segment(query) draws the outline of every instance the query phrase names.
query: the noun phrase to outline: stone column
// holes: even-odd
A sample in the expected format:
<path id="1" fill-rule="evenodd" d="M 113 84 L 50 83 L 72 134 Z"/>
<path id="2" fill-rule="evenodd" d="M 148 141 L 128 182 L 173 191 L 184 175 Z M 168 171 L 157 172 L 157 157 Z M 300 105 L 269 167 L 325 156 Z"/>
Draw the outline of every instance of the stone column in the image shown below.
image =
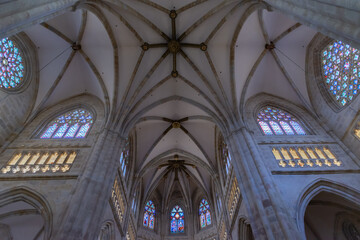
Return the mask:
<path id="1" fill-rule="evenodd" d="M 274 8 L 292 17 L 301 23 L 314 28 L 320 32 L 335 39 L 344 41 L 356 48 L 360 49 L 360 0 L 264 0 Z"/>
<path id="2" fill-rule="evenodd" d="M 31 26 L 48 20 L 69 10 L 79 1 L 77 0 L 18 0 L 14 1 L 10 1 L 3 3 L 0 2 L 0 38 L 10 36 L 22 31 Z"/>
<path id="3" fill-rule="evenodd" d="M 280 239 L 284 240 L 287 239 L 292 240 L 301 239 L 301 235 L 297 230 L 295 221 L 289 217 L 289 214 L 273 181 L 269 171 L 265 166 L 261 155 L 257 145 L 251 133 L 244 127 L 242 127 L 237 130 L 233 131 L 230 135 L 226 137 L 226 141 L 230 148 L 232 156 L 232 162 L 244 202 L 251 219 L 251 225 L 255 239 L 272 239 L 276 240 Z"/>
<path id="4" fill-rule="evenodd" d="M 120 156 L 121 146 L 125 141 L 116 133 L 107 129 L 104 129 L 94 146 L 91 154 L 88 159 L 83 173 L 79 177 L 75 192 L 70 201 L 60 225 L 56 230 L 52 239 L 61 240 L 95 239 L 98 233 L 99 222 L 102 218 L 102 216 L 111 194 L 111 190 L 117 171 L 117 162 Z"/>

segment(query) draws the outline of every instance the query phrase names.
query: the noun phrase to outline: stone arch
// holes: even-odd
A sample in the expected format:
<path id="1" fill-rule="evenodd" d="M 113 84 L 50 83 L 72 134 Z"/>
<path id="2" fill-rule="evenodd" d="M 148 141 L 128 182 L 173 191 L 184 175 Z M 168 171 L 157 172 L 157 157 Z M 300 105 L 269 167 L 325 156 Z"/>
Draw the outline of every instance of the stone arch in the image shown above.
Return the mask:
<path id="1" fill-rule="evenodd" d="M 254 237 L 252 231 L 251 225 L 249 221 L 245 216 L 241 216 L 238 223 L 239 227 L 238 229 L 239 233 L 238 238 L 239 236 L 239 240 L 254 240 Z"/>
<path id="2" fill-rule="evenodd" d="M 114 221 L 109 219 L 107 220 L 105 220 L 101 225 L 100 232 L 98 238 L 98 240 L 115 240 L 114 223 Z"/>
<path id="3" fill-rule="evenodd" d="M 3 207 L 12 203 L 17 202 L 24 202 L 30 205 L 35 208 L 38 213 L 42 216 L 44 223 L 44 239 L 50 239 L 52 234 L 53 222 L 53 214 L 50 205 L 44 197 L 39 193 L 25 186 L 20 186 L 22 187 L 17 187 L 0 192 L 0 206 Z"/>
<path id="4" fill-rule="evenodd" d="M 48 123 L 58 116 L 72 110 L 79 108 L 84 108 L 92 113 L 94 118 L 94 122 L 92 127 L 89 132 L 88 136 L 93 135 L 97 132 L 102 130 L 106 122 L 106 118 L 104 112 L 104 107 L 100 99 L 92 95 L 88 94 L 80 94 L 82 95 L 75 96 L 60 102 L 41 111 L 32 121 L 28 126 L 31 134 L 26 134 L 28 138 L 36 138 L 41 132 Z"/>
<path id="5" fill-rule="evenodd" d="M 319 124 L 314 118 L 313 115 L 303 108 L 282 98 L 265 93 L 261 93 L 252 97 L 247 101 L 245 109 L 244 118 L 245 125 L 249 128 L 248 129 L 254 132 L 255 136 L 263 136 L 263 135 L 256 121 L 256 116 L 259 110 L 263 107 L 269 105 L 278 108 L 291 114 L 297 119 L 305 130 L 305 131 L 309 132 L 309 135 L 321 135 L 326 133 Z M 289 135 L 285 135 L 285 137 L 289 137 Z"/>
<path id="6" fill-rule="evenodd" d="M 337 136 L 342 139 L 346 146 L 350 148 L 357 156 L 360 156 L 359 144 L 353 133 L 353 128 L 349 126 L 354 126 L 358 121 L 358 111 L 360 104 L 360 97 L 356 97 L 348 104 L 341 108 L 332 98 L 324 86 L 321 70 L 321 63 L 320 54 L 322 49 L 334 39 L 332 39 L 319 33 L 317 33 L 308 46 L 306 54 L 306 82 L 308 94 L 311 104 L 319 119 L 321 121 L 327 125 L 331 129 L 332 129 Z"/>
<path id="7" fill-rule="evenodd" d="M 0 145 L 4 144 L 6 140 L 11 140 L 17 137 L 17 136 L 22 129 L 23 124 L 27 122 L 34 107 L 38 89 L 39 79 L 39 68 L 38 57 L 35 46 L 28 36 L 24 33 L 19 33 L 9 38 L 17 45 L 17 46 L 21 53 L 24 60 L 24 65 L 25 69 L 23 81 L 19 86 L 14 89 L 0 89 L 0 97 L 2 100 L 0 103 L 0 111 L 5 114 L 0 118 L 0 123 L 2 127 L 0 133 Z M 10 117 L 3 117 L 8 116 Z"/>
<path id="8" fill-rule="evenodd" d="M 302 193 L 299 198 L 297 202 L 296 213 L 296 218 L 298 229 L 305 239 L 305 228 L 304 219 L 306 210 L 311 200 L 319 194 L 325 192 L 333 194 L 337 196 L 340 196 L 346 200 L 353 203 L 357 205 L 360 200 L 360 192 L 350 187 L 334 181 L 322 179 L 318 179 L 310 184 L 308 186 Z"/>

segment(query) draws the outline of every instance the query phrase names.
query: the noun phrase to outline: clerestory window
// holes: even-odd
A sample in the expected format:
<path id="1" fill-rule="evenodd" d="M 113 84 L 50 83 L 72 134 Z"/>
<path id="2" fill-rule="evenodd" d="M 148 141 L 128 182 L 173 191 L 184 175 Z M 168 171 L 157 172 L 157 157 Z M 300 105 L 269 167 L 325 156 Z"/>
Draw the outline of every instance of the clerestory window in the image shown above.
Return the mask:
<path id="1" fill-rule="evenodd" d="M 257 115 L 257 122 L 262 131 L 266 135 L 307 135 L 304 129 L 297 119 L 289 113 L 277 108 L 271 106 L 268 106 L 261 108 Z"/>
<path id="2" fill-rule="evenodd" d="M 40 135 L 40 139 L 58 139 L 85 138 L 89 131 L 93 123 L 93 118 L 92 114 L 88 111 L 84 109 L 77 109 L 68 112 L 57 117 L 47 125 L 45 129 Z"/>
<path id="3" fill-rule="evenodd" d="M 20 51 L 13 41 L 8 38 L 4 38 L 0 40 L 0 87 L 6 89 L 13 89 L 19 87 L 23 81 L 25 68 L 24 67 L 24 61 Z"/>
<path id="4" fill-rule="evenodd" d="M 321 60 L 322 76 L 326 87 L 329 93 L 334 100 L 340 107 L 344 106 L 349 103 L 359 94 L 360 88 L 360 51 L 341 41 L 334 41 L 331 43 L 322 50 L 321 56 Z"/>

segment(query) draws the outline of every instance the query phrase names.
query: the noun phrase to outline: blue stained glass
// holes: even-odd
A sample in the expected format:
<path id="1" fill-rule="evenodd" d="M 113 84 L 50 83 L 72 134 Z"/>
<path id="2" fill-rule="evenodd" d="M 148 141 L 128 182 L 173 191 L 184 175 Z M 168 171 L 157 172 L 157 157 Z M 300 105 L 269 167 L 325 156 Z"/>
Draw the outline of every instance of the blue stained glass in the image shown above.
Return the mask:
<path id="1" fill-rule="evenodd" d="M 280 124 L 283 129 L 287 135 L 293 135 L 295 134 L 293 130 L 287 122 L 281 121 L 280 120 Z"/>
<path id="2" fill-rule="evenodd" d="M 273 133 L 270 128 L 268 124 L 262 121 L 259 121 L 259 124 L 264 133 L 264 134 L 269 135 L 273 135 Z"/>
<path id="3" fill-rule="evenodd" d="M 154 220 L 154 215 L 150 215 L 149 227 L 150 229 L 154 229 L 154 222 L 155 218 Z"/>
<path id="4" fill-rule="evenodd" d="M 0 87 L 5 88 L 14 88 L 18 86 L 22 82 L 24 74 L 24 68 L 22 58 L 20 53 L 19 55 L 19 50 L 11 40 L 7 38 L 3 38 L 0 42 L 0 81 Z"/>
<path id="5" fill-rule="evenodd" d="M 184 232 L 184 220 L 183 219 L 179 219 L 178 224 L 178 230 L 180 233 Z"/>
<path id="6" fill-rule="evenodd" d="M 356 88 L 358 78 L 357 74 L 360 70 L 359 58 L 360 50 L 353 48 L 349 45 L 345 45 L 342 41 L 335 41 L 323 49 L 322 56 L 323 56 L 322 63 L 323 75 L 324 81 L 330 94 L 339 104 L 340 106 L 344 106 L 349 103 L 358 95 L 358 92 L 354 93 L 350 90 Z M 342 94 L 340 96 L 335 90 L 334 92 L 332 87 L 338 85 L 337 90 L 342 90 Z"/>
<path id="7" fill-rule="evenodd" d="M 259 111 L 257 117 L 257 121 L 260 127 L 265 135 L 273 135 L 274 132 L 276 136 L 277 135 L 296 135 L 294 134 L 303 135 L 307 135 L 304 130 L 301 134 L 297 132 L 293 125 L 289 122 L 297 122 L 296 118 L 290 114 L 280 109 L 270 106 L 266 106 Z M 297 125 L 301 128 L 300 124 Z"/>
<path id="8" fill-rule="evenodd" d="M 83 109 L 78 109 L 66 113 L 57 117 L 56 119 L 49 123 L 48 127 L 41 136 L 40 138 L 74 138 L 76 135 L 76 138 L 84 138 L 87 134 L 93 122 L 93 118 L 90 112 Z M 57 130 L 56 134 L 48 133 L 50 126 L 54 126 L 54 124 L 60 125 L 59 129 Z M 85 122 L 83 121 L 85 118 Z M 55 131 L 56 129 L 52 130 Z"/>
<path id="9" fill-rule="evenodd" d="M 301 127 L 299 123 L 294 121 L 290 121 L 291 126 L 293 127 L 297 134 L 302 135 L 306 135 L 306 133 L 302 127 Z"/>
<path id="10" fill-rule="evenodd" d="M 211 215 L 209 210 L 207 210 L 206 215 L 206 221 L 207 225 L 210 225 L 211 223 Z"/>
<path id="11" fill-rule="evenodd" d="M 67 124 L 63 124 L 65 125 L 60 126 L 56 133 L 53 135 L 53 138 L 62 138 L 65 133 L 69 127 L 69 125 Z"/>
<path id="12" fill-rule="evenodd" d="M 54 133 L 58 126 L 55 122 L 53 125 L 48 126 L 48 127 L 44 133 L 42 134 L 40 138 L 42 138 L 46 139 L 51 138 L 52 134 Z"/>
<path id="13" fill-rule="evenodd" d="M 76 136 L 76 138 L 83 138 L 85 137 L 87 133 L 90 128 L 90 124 L 88 123 L 82 126 L 81 127 L 79 131 Z"/>
<path id="14" fill-rule="evenodd" d="M 147 212 L 145 212 L 144 217 L 143 225 L 146 227 L 148 227 L 149 221 L 149 216 Z"/>
<path id="15" fill-rule="evenodd" d="M 199 206 L 200 222 L 202 228 L 207 226 L 211 224 L 210 206 L 209 205 L 207 200 L 206 199 L 202 199 Z"/>
<path id="16" fill-rule="evenodd" d="M 69 128 L 69 129 L 67 133 L 65 134 L 64 138 L 72 138 L 74 137 L 76 133 L 79 128 L 80 125 L 77 123 L 73 125 Z"/>
<path id="17" fill-rule="evenodd" d="M 150 200 L 146 203 L 145 208 L 145 210 L 143 223 L 145 227 L 149 227 L 150 229 L 154 229 L 155 215 L 155 207 L 152 201 Z"/>
<path id="18" fill-rule="evenodd" d="M 225 167 L 226 174 L 229 174 L 231 167 L 231 156 L 226 143 L 225 143 L 223 139 L 221 139 L 220 144 L 221 142 L 220 148 L 221 146 L 221 150 L 223 165 L 223 167 Z"/>
<path id="19" fill-rule="evenodd" d="M 201 228 L 202 228 L 206 227 L 205 214 L 201 214 L 200 217 L 200 224 Z"/>
<path id="20" fill-rule="evenodd" d="M 127 138 L 125 143 L 123 147 L 122 146 L 122 150 L 120 158 L 120 162 L 121 170 L 123 174 L 124 177 L 126 173 L 126 168 L 128 164 L 129 159 L 130 147 L 130 142 L 129 138 Z"/>
<path id="21" fill-rule="evenodd" d="M 270 121 L 269 123 L 276 135 L 283 135 L 284 133 L 281 129 L 279 125 L 277 125 L 279 124 L 273 121 Z"/>
<path id="22" fill-rule="evenodd" d="M 172 219 L 171 222 L 171 231 L 172 233 L 176 233 L 177 231 L 177 221 L 174 219 Z"/>
<path id="23" fill-rule="evenodd" d="M 170 224 L 171 228 L 170 229 L 171 233 L 180 233 L 184 232 L 184 226 L 185 228 L 184 221 L 184 213 L 182 209 L 177 205 L 172 209 L 172 210 L 170 214 L 171 218 L 171 222 Z"/>

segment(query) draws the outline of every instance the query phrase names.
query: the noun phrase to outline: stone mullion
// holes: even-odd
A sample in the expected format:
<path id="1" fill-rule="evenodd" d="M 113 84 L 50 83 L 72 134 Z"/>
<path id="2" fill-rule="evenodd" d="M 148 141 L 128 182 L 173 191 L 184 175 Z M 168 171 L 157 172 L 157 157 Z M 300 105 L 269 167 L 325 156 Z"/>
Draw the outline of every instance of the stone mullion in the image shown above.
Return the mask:
<path id="1" fill-rule="evenodd" d="M 244 201 L 251 219 L 253 232 L 256 239 L 301 239 L 299 234 L 296 230 L 295 222 L 290 220 L 288 212 L 283 206 L 283 202 L 267 169 L 263 162 L 261 155 L 252 135 L 245 128 L 241 128 L 226 138 L 234 156 L 232 162 L 242 195 Z"/>
<path id="2" fill-rule="evenodd" d="M 74 195 L 70 201 L 60 227 L 53 239 L 61 240 L 94 239 L 99 230 L 98 222 L 101 218 L 111 193 L 111 189 L 116 173 L 119 154 L 121 144 L 124 140 L 119 137 L 117 133 L 112 132 L 108 130 L 104 130 L 100 135 L 87 162 L 84 172 L 79 178 L 80 178 L 75 190 Z"/>
<path id="3" fill-rule="evenodd" d="M 356 48 L 360 48 L 360 29 L 358 23 L 360 20 L 360 5 L 357 0 L 351 0 L 347 1 L 341 0 L 332 0 L 322 1 L 314 0 L 310 1 L 288 0 L 266 0 L 271 6 L 296 19 L 306 25 L 313 27 L 320 32 L 335 39 L 342 40 L 350 44 Z"/>
<path id="4" fill-rule="evenodd" d="M 7 3 L 1 4 L 0 11 L 0 38 L 7 37 L 15 34 L 24 30 L 29 27 L 48 20 L 57 16 L 64 13 L 69 10 L 79 1 L 77 0 L 30 0 L 18 0 L 16 1 L 11 1 Z"/>

